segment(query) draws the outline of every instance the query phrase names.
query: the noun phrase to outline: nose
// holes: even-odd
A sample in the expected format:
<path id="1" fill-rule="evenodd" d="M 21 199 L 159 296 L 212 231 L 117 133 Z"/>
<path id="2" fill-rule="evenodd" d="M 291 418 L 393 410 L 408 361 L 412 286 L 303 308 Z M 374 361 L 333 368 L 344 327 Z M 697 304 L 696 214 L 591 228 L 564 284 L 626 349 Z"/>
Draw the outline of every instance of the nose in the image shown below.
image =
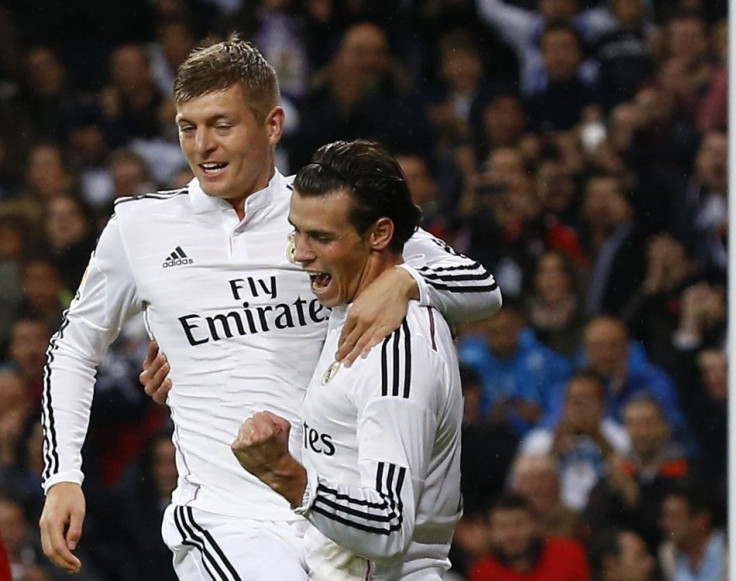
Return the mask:
<path id="1" fill-rule="evenodd" d="M 197 128 L 194 143 L 195 152 L 201 155 L 202 154 L 210 152 L 215 149 L 215 145 L 211 135 L 211 131 L 207 127 Z"/>
<path id="2" fill-rule="evenodd" d="M 298 233 L 294 233 L 293 239 L 295 247 L 294 260 L 305 265 L 316 259 L 316 257 L 305 235 Z"/>

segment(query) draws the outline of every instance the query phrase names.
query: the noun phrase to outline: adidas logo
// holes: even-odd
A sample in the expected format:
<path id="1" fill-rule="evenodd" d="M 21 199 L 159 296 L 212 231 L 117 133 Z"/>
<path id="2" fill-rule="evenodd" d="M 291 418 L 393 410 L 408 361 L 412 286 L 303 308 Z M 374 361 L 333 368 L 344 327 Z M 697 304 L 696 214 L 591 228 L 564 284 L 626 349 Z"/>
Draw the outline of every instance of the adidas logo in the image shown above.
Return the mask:
<path id="1" fill-rule="evenodd" d="M 189 258 L 180 246 L 177 246 L 173 252 L 166 258 L 162 264 L 162 268 L 166 268 L 183 265 L 192 264 L 193 260 Z"/>

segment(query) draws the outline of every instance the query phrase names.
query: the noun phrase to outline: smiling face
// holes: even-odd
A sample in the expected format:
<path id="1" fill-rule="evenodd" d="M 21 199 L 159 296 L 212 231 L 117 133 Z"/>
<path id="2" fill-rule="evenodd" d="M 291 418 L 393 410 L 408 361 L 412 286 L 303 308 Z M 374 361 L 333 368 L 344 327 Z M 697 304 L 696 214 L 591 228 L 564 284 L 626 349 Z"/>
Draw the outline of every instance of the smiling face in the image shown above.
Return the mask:
<path id="1" fill-rule="evenodd" d="M 309 274 L 313 293 L 324 306 L 333 307 L 351 302 L 362 287 L 366 286 L 369 270 L 368 265 L 371 248 L 369 240 L 371 229 L 361 236 L 349 219 L 349 212 L 353 203 L 345 189 L 322 196 L 302 196 L 295 190 L 292 195 L 289 219 L 295 230 L 295 258 Z"/>
<path id="2" fill-rule="evenodd" d="M 244 201 L 249 195 L 266 187 L 273 170 L 273 149 L 280 139 L 284 116 L 282 107 L 275 107 L 260 122 L 249 104 L 240 85 L 235 84 L 222 91 L 208 93 L 184 102 L 178 105 L 176 118 L 182 150 L 195 176 L 206 194 L 227 200 L 237 209 L 242 209 Z"/>

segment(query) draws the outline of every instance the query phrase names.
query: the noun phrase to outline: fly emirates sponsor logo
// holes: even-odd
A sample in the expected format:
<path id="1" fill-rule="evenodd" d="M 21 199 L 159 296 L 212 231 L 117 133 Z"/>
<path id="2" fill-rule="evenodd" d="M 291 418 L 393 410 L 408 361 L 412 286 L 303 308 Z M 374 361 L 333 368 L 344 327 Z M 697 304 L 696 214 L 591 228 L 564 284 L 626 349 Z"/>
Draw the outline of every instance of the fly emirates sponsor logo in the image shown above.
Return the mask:
<path id="1" fill-rule="evenodd" d="M 195 346 L 234 337 L 268 332 L 290 328 L 303 327 L 325 321 L 329 315 L 329 310 L 320 304 L 316 298 L 304 299 L 300 296 L 290 302 L 279 302 L 276 276 L 272 276 L 264 279 L 253 277 L 239 278 L 228 281 L 230 292 L 239 305 L 231 310 L 211 316 L 203 316 L 199 314 L 188 314 L 178 318 L 190 345 Z M 264 299 L 270 302 L 264 304 Z M 254 300 L 259 304 L 252 304 Z"/>

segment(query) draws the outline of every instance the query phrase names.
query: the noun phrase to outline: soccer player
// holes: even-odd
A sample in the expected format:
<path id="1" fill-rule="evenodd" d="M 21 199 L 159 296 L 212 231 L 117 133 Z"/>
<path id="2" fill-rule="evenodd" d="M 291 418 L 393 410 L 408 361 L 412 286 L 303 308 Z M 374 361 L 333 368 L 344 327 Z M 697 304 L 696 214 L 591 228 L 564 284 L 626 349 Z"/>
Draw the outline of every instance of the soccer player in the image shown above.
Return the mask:
<path id="1" fill-rule="evenodd" d="M 413 204 L 398 163 L 376 144 L 364 141 L 331 143 L 319 149 L 310 163 L 296 174 L 289 218 L 295 230 L 295 258 L 309 274 L 313 292 L 323 306 L 331 308 L 326 341 L 303 402 L 303 466 L 289 452 L 290 420 L 266 410 L 245 420 L 232 447 L 242 466 L 287 499 L 294 512 L 304 515 L 312 525 L 305 535 L 305 558 L 310 578 L 319 580 L 350 579 L 440 580 L 450 565 L 448 555 L 454 527 L 461 514 L 460 473 L 460 436 L 463 408 L 457 357 L 448 323 L 435 310 L 412 301 L 401 325 L 365 358 L 346 368 L 333 358 L 342 326 L 352 304 L 377 276 L 401 263 L 403 246 L 417 228 L 421 212 Z"/>
<path id="2" fill-rule="evenodd" d="M 96 367 L 126 319 L 143 310 L 151 333 L 167 356 L 174 388 L 167 395 L 173 419 L 179 481 L 163 523 L 164 539 L 173 552 L 176 572 L 182 580 L 210 578 L 299 581 L 306 578 L 301 563 L 300 539 L 306 522 L 290 510 L 288 502 L 240 467 L 229 448 L 243 418 L 267 407 L 298 426 L 306 384 L 315 367 L 327 328 L 328 310 L 311 295 L 309 279 L 293 259 L 288 216 L 291 181 L 274 168 L 274 149 L 281 136 L 284 117 L 274 70 L 252 46 L 235 38 L 194 51 L 179 70 L 174 88 L 181 145 L 195 177 L 184 189 L 121 199 L 100 238 L 85 277 L 58 333 L 50 341 L 43 393 L 45 507 L 40 522 L 44 553 L 59 567 L 73 573 L 82 565 L 73 552 L 81 536 L 85 507 L 80 450 L 87 430 Z M 391 268 L 365 292 L 363 318 L 346 337 L 349 351 L 367 343 L 355 336 L 368 334 L 368 345 L 398 327 L 411 297 L 436 306 L 449 316 L 468 319 L 490 315 L 500 304 L 500 294 L 491 275 L 475 262 L 453 253 L 439 241 L 419 231 L 406 246 L 406 254 L 417 267 Z M 297 450 L 302 432 L 294 429 L 292 445 Z"/>

